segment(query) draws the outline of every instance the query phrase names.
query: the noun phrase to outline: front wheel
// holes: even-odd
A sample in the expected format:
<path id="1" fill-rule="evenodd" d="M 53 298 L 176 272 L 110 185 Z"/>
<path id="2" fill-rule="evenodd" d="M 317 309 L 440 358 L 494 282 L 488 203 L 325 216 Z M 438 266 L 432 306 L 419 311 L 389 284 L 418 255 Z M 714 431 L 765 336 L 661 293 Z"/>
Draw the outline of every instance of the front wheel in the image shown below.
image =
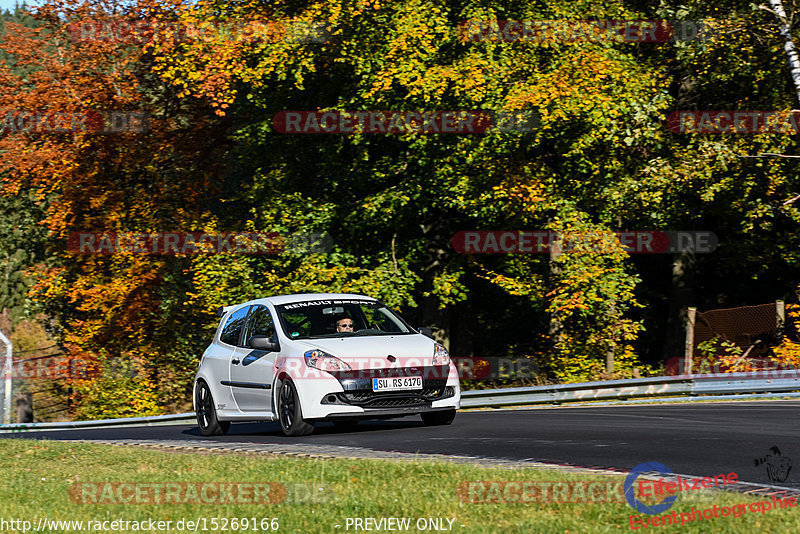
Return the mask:
<path id="1" fill-rule="evenodd" d="M 282 431 L 284 435 L 293 437 L 307 435 L 312 433 L 314 429 L 314 425 L 303 420 L 301 408 L 298 395 L 295 387 L 291 380 L 285 379 L 281 384 L 278 396 L 277 408 Z"/>
<path id="2" fill-rule="evenodd" d="M 209 436 L 226 434 L 230 427 L 231 422 L 218 420 L 214 403 L 209 387 L 204 381 L 200 381 L 197 386 L 195 400 L 196 414 L 198 425 L 203 435 Z"/>
<path id="3" fill-rule="evenodd" d="M 432 426 L 447 425 L 451 424 L 455 417 L 456 413 L 455 408 L 450 410 L 427 412 L 422 413 L 421 416 L 423 423 L 427 426 Z"/>

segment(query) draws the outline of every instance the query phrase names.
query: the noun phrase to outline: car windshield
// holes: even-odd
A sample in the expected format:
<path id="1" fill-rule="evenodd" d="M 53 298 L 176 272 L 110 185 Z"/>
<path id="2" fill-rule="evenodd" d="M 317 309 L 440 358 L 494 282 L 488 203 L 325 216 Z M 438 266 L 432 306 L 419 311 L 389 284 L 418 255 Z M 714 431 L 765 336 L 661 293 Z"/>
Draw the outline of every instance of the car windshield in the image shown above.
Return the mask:
<path id="1" fill-rule="evenodd" d="M 414 333 L 404 320 L 380 302 L 350 299 L 328 299 L 312 301 L 300 302 L 276 306 L 280 322 L 287 336 L 292 339 L 302 339 L 332 337 L 398 335 Z"/>

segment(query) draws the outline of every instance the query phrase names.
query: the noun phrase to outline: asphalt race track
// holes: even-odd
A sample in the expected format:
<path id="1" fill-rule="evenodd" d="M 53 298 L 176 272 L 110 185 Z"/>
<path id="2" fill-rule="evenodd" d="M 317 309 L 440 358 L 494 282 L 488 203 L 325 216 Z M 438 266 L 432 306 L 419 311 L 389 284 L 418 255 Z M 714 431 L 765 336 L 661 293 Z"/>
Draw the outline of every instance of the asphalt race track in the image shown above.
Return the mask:
<path id="1" fill-rule="evenodd" d="M 516 460 L 531 460 L 589 467 L 607 467 L 627 470 L 646 461 L 660 462 L 676 473 L 707 476 L 736 472 L 740 481 L 800 489 L 800 402 L 796 401 L 697 403 L 504 410 L 459 413 L 451 426 L 425 428 L 418 416 L 386 421 L 363 421 L 352 430 L 340 431 L 328 423 L 320 423 L 312 436 L 286 439 L 280 432 L 278 423 L 234 423 L 227 436 L 203 437 L 196 426 L 185 425 L 77 430 L 0 434 L 4 438 L 115 440 L 122 439 L 151 440 L 205 440 L 273 444 L 310 444 L 355 447 L 377 450 L 432 454 L 448 454 Z M 782 456 L 796 463 L 785 482 L 769 482 L 765 463 L 757 467 L 754 460 L 769 455 L 771 447 L 778 447 Z"/>

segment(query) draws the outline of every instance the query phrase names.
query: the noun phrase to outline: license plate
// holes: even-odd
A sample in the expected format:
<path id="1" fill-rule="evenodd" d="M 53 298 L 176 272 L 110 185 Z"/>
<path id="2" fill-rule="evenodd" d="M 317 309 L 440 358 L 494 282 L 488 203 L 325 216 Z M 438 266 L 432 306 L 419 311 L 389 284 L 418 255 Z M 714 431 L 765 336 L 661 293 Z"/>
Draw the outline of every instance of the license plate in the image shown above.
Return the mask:
<path id="1" fill-rule="evenodd" d="M 422 389 L 422 377 L 394 377 L 390 378 L 372 378 L 372 386 L 373 392 L 385 391 L 418 390 Z"/>

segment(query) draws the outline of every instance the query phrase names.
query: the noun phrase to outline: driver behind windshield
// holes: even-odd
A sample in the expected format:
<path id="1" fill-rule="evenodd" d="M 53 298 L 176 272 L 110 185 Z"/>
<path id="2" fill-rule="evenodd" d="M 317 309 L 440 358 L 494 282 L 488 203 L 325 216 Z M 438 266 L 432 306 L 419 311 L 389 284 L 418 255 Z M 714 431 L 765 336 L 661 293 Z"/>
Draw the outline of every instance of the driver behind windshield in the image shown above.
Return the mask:
<path id="1" fill-rule="evenodd" d="M 344 317 L 337 320 L 337 332 L 354 332 L 354 323 L 352 319 L 348 317 Z"/>

